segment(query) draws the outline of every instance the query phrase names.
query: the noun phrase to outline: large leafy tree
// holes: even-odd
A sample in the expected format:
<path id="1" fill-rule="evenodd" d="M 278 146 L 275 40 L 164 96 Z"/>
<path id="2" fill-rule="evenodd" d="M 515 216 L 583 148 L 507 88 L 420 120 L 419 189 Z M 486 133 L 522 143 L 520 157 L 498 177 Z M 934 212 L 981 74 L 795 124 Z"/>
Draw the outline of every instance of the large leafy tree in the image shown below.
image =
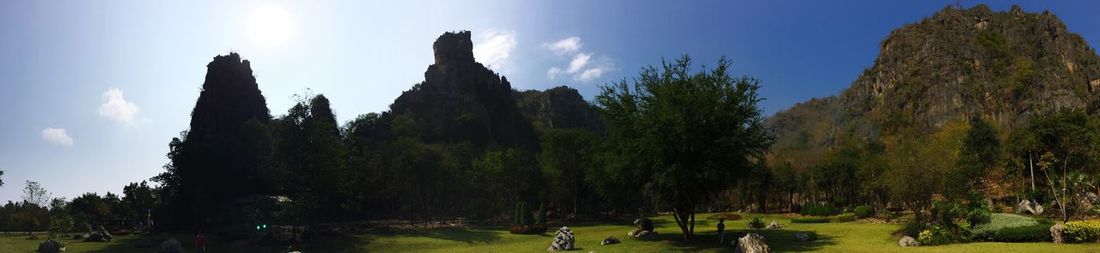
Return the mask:
<path id="1" fill-rule="evenodd" d="M 558 203 L 570 202 L 573 213 L 579 214 L 580 197 L 591 191 L 589 185 L 586 180 L 587 172 L 594 163 L 593 152 L 597 145 L 598 137 L 590 131 L 576 128 L 574 129 L 546 129 L 541 136 L 541 145 L 542 151 L 539 157 L 539 162 L 543 169 L 544 174 L 549 178 L 553 185 L 552 199 Z"/>
<path id="2" fill-rule="evenodd" d="M 153 190 L 144 180 L 140 183 L 131 183 L 123 187 L 123 193 L 124 195 L 121 200 L 121 210 L 119 210 L 121 218 L 135 222 L 144 222 L 147 215 L 155 205 L 156 201 Z"/>
<path id="3" fill-rule="evenodd" d="M 1037 181 L 1040 185 L 1036 190 L 1044 188 L 1061 211 L 1063 221 L 1067 220 L 1078 211 L 1070 201 L 1081 193 L 1083 184 L 1076 183 L 1084 180 L 1083 176 L 1095 173 L 1099 169 L 1095 162 L 1100 159 L 1097 155 L 1100 148 L 1100 132 L 1095 131 L 1100 127 L 1100 121 L 1080 110 L 1066 110 L 1055 114 L 1034 119 L 1024 127 L 1016 130 L 1009 139 L 1010 152 L 1028 163 L 1025 168 L 1030 172 L 1034 186 Z"/>
<path id="4" fill-rule="evenodd" d="M 723 190 L 737 181 L 741 175 L 763 162 L 765 153 L 772 140 L 762 125 L 762 111 L 757 105 L 762 99 L 757 96 L 759 81 L 749 77 L 732 77 L 728 72 L 731 62 L 724 58 L 720 60 L 715 68 L 694 73 L 690 70 L 691 60 L 685 56 L 673 62 L 663 62 L 660 70 L 651 66 L 644 69 L 633 86 L 624 81 L 602 87 L 602 92 L 596 99 L 602 114 L 609 121 L 608 128 L 611 138 L 621 139 L 618 146 L 611 147 L 624 155 L 621 159 L 634 160 L 639 167 L 621 169 L 638 169 L 644 171 L 636 181 L 647 182 L 647 188 L 661 205 L 672 210 L 674 217 L 686 240 L 693 238 L 695 213 L 698 207 L 711 201 Z"/>
<path id="5" fill-rule="evenodd" d="M 999 160 L 1000 150 L 1000 142 L 995 129 L 979 117 L 973 117 L 970 121 L 970 127 L 963 142 L 957 162 L 955 171 L 948 175 L 945 192 L 948 197 L 955 199 L 960 199 L 970 194 L 978 194 L 981 186 L 981 179 L 989 168 L 993 166 Z"/>

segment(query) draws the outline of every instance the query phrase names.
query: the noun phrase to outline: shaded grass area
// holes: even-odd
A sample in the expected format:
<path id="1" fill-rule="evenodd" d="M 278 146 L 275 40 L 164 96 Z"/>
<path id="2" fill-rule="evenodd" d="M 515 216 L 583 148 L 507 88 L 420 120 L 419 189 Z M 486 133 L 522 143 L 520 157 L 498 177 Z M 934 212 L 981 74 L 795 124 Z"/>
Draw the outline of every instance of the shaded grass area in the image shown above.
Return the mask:
<path id="1" fill-rule="evenodd" d="M 1025 252 L 1085 252 L 1100 253 L 1100 244 L 1008 243 L 969 243 L 927 247 L 903 248 L 896 246 L 897 238 L 890 235 L 902 226 L 895 224 L 874 224 L 861 221 L 836 223 L 806 224 L 791 223 L 790 218 L 779 215 L 740 214 L 745 218 L 734 221 L 726 220 L 727 230 L 735 234 L 749 232 L 760 233 L 775 252 L 991 252 L 1002 253 Z M 416 229 L 375 228 L 359 234 L 327 236 L 295 248 L 304 252 L 546 252 L 555 231 L 562 224 L 552 224 L 547 233 L 531 235 L 512 235 L 503 227 Z M 702 219 L 696 222 L 696 239 L 690 242 L 683 241 L 682 235 L 670 216 L 652 217 L 659 235 L 649 240 L 635 240 L 624 235 L 634 227 L 626 223 L 610 224 L 587 223 L 569 227 L 574 231 L 579 249 L 573 252 L 734 252 L 733 248 L 719 246 L 715 228 L 716 220 Z M 65 242 L 69 252 L 152 252 L 153 248 L 136 248 L 137 235 L 117 236 L 114 242 L 106 243 Z M 286 252 L 286 247 L 255 247 L 242 242 L 225 242 L 209 237 L 208 252 Z M 1 235 L 0 240 L 0 253 L 15 252 L 33 252 L 40 240 L 31 241 L 20 235 Z M 765 222 L 778 221 L 786 227 L 776 230 L 749 230 L 746 223 L 754 217 L 759 217 Z M 810 242 L 797 242 L 793 235 L 799 232 L 815 233 L 818 239 Z M 194 252 L 191 235 L 178 234 L 173 236 L 182 242 L 188 252 Z M 619 238 L 623 243 L 603 246 L 599 243 L 608 236 Z"/>

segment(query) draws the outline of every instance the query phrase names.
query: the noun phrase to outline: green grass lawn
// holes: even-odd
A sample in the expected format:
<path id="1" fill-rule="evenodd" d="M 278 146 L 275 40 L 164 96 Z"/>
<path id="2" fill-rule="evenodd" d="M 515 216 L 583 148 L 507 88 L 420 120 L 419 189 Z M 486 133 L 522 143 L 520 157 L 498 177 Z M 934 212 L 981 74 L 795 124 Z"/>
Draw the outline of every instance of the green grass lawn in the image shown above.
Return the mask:
<path id="1" fill-rule="evenodd" d="M 767 223 L 775 219 L 787 227 L 777 230 L 763 230 L 758 232 L 765 236 L 770 247 L 777 252 L 992 252 L 1001 253 L 1024 252 L 1100 252 L 1100 244 L 1008 243 L 970 243 L 928 247 L 900 248 L 891 233 L 901 227 L 896 224 L 873 224 L 860 221 L 843 223 L 797 224 L 790 223 L 788 218 L 776 215 L 744 215 L 745 219 L 726 222 L 727 229 L 744 231 L 748 221 L 753 217 L 760 217 Z M 301 250 L 306 253 L 315 252 L 545 252 L 551 241 L 556 227 L 541 235 L 514 235 L 501 228 L 479 229 L 446 229 L 424 230 L 394 229 L 375 229 L 363 234 L 331 238 L 302 246 Z M 625 234 L 633 228 L 631 224 L 607 224 L 570 226 L 577 237 L 578 252 L 672 252 L 681 251 L 704 252 L 733 252 L 732 248 L 718 248 L 714 227 L 715 221 L 707 220 L 697 221 L 696 233 L 698 237 L 694 243 L 682 243 L 679 230 L 669 216 L 661 216 L 653 219 L 660 236 L 654 241 L 641 241 L 627 238 Z M 153 249 L 140 249 L 133 246 L 137 236 L 129 235 L 119 237 L 112 243 L 67 242 L 68 252 L 151 252 Z M 38 242 L 25 240 L 25 236 L 5 235 L 0 237 L 0 253 L 15 252 L 33 252 Z M 208 252 L 283 252 L 282 248 L 252 248 L 241 243 L 227 244 L 211 239 Z M 798 242 L 793 239 L 793 234 L 800 231 L 817 232 L 819 239 L 811 242 Z M 609 236 L 614 236 L 622 240 L 620 244 L 601 246 L 600 241 Z M 191 240 L 187 235 L 176 235 L 187 247 Z"/>

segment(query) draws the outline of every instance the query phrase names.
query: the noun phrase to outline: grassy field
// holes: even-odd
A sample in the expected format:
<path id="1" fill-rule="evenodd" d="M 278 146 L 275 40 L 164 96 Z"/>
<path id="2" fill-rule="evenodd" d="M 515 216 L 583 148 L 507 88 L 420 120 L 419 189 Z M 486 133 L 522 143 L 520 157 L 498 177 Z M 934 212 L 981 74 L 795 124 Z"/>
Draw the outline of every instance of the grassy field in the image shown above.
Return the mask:
<path id="1" fill-rule="evenodd" d="M 1024 252 L 1091 252 L 1100 253 L 1100 244 L 1008 243 L 969 243 L 927 247 L 903 248 L 896 246 L 897 239 L 889 235 L 901 226 L 894 224 L 873 224 L 860 221 L 841 223 L 807 224 L 793 224 L 785 217 L 774 215 L 746 215 L 746 219 L 726 222 L 728 229 L 744 230 L 750 217 L 760 217 L 767 223 L 775 219 L 787 227 L 782 229 L 759 231 L 766 239 L 770 247 L 777 252 L 992 252 L 1001 253 Z M 364 234 L 332 238 L 312 244 L 302 245 L 301 250 L 308 253 L 313 252 L 544 252 L 552 239 L 553 230 L 541 235 L 513 235 L 502 229 L 442 229 L 432 230 L 376 229 Z M 698 221 L 696 229 L 699 238 L 693 243 L 681 243 L 679 231 L 668 216 L 653 218 L 660 236 L 654 241 L 641 241 L 626 238 L 625 234 L 633 228 L 630 224 L 607 224 L 570 226 L 577 237 L 578 252 L 672 252 L 681 251 L 704 252 L 733 252 L 732 248 L 718 248 L 713 220 Z M 135 235 L 122 236 L 110 243 L 68 242 L 68 252 L 152 252 L 152 249 L 139 249 L 134 246 Z M 25 240 L 24 236 L 5 235 L 0 237 L 0 253 L 15 252 L 32 252 L 39 241 Z M 285 252 L 283 248 L 254 248 L 241 244 L 225 244 L 211 238 L 208 252 Z M 818 233 L 819 240 L 810 242 L 798 242 L 793 239 L 793 234 L 800 231 Z M 600 241 L 609 236 L 614 236 L 622 240 L 620 244 L 601 246 Z M 191 240 L 185 235 L 176 235 L 187 247 Z"/>

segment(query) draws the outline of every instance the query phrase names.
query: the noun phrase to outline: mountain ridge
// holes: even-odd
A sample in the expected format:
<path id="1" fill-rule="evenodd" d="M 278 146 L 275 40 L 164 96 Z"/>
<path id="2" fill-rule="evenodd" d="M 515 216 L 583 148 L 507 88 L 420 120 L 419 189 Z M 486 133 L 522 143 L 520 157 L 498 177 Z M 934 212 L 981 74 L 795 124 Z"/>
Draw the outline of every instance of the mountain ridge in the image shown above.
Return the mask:
<path id="1" fill-rule="evenodd" d="M 801 102 L 770 117 L 765 123 L 777 138 L 773 149 L 778 151 L 819 152 L 835 143 L 840 135 L 848 134 L 869 138 L 904 128 L 913 128 L 921 132 L 932 132 L 952 121 L 974 117 L 981 117 L 1003 128 L 1013 128 L 1028 121 L 1032 117 L 1066 109 L 1079 109 L 1094 113 L 1100 108 L 1100 56 L 1078 35 L 1068 31 L 1064 23 L 1051 12 L 1029 13 L 1014 5 L 1008 11 L 995 12 L 982 4 L 966 9 L 960 9 L 949 6 L 919 21 L 894 30 L 880 43 L 880 51 L 873 65 L 863 71 L 851 85 L 838 94 Z"/>

